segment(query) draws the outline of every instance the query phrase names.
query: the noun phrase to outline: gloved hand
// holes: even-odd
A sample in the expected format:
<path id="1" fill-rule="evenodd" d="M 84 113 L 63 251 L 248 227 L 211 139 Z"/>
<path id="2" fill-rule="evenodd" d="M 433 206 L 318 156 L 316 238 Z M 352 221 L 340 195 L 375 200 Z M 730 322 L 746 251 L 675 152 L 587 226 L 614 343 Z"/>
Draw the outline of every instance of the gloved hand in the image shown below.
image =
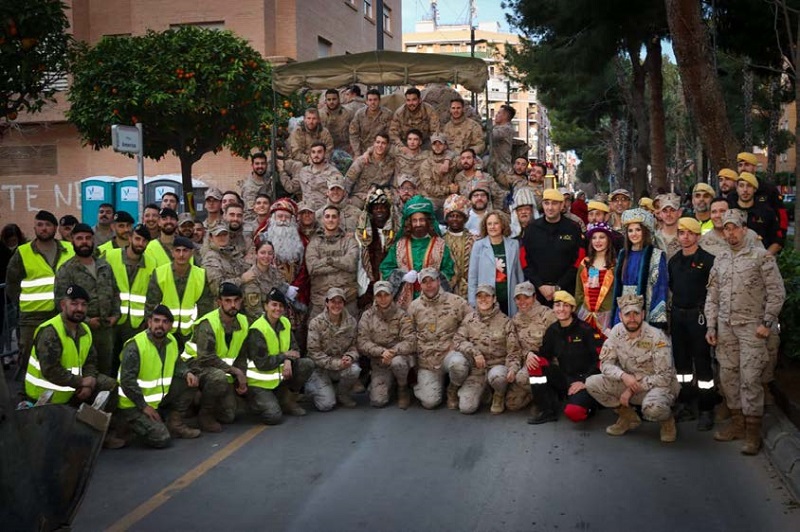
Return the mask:
<path id="1" fill-rule="evenodd" d="M 403 276 L 402 280 L 407 283 L 414 283 L 417 281 L 418 275 L 416 271 L 417 270 L 412 270 L 408 272 Z"/>
<path id="2" fill-rule="evenodd" d="M 294 286 L 290 286 L 287 290 L 286 295 L 289 300 L 294 301 L 296 297 L 298 292 L 298 288 Z"/>

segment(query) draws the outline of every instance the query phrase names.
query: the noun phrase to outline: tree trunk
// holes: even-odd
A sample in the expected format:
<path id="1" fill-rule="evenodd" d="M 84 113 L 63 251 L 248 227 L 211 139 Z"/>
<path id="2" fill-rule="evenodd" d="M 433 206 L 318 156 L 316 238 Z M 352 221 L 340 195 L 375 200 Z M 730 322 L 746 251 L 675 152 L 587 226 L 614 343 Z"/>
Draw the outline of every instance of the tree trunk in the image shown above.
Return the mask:
<path id="1" fill-rule="evenodd" d="M 192 169 L 194 161 L 194 155 L 181 155 L 180 157 L 182 181 L 184 201 L 184 211 L 191 213 L 193 218 L 196 214 L 192 177 Z"/>
<path id="2" fill-rule="evenodd" d="M 630 115 L 634 118 L 635 126 L 635 134 L 630 137 L 634 140 L 632 153 L 633 157 L 629 169 L 629 176 L 625 176 L 631 181 L 633 195 L 637 198 L 641 197 L 642 192 L 646 190 L 648 185 L 647 176 L 648 165 L 650 161 L 650 129 L 649 118 L 646 100 L 646 71 L 639 59 L 639 52 L 641 48 L 641 43 L 628 43 L 627 48 L 631 66 L 632 77 L 629 90 L 625 92 Z"/>
<path id="3" fill-rule="evenodd" d="M 747 60 L 743 72 L 743 88 L 744 92 L 743 113 L 744 126 L 743 141 L 743 146 L 746 151 L 751 151 L 753 144 L 753 121 L 752 117 L 753 109 L 753 104 L 754 74 L 750 66 L 749 60 Z"/>
<path id="4" fill-rule="evenodd" d="M 708 153 L 713 172 L 725 167 L 735 167 L 735 158 L 739 145 L 726 114 L 726 107 L 713 62 L 707 33 L 701 12 L 701 3 L 697 0 L 665 0 L 669 25 L 674 49 L 686 99 L 695 116 L 699 118 L 697 122 L 698 133 Z"/>
<path id="5" fill-rule="evenodd" d="M 781 92 L 780 81 L 778 77 L 773 77 L 770 81 L 770 99 L 769 122 L 769 127 L 767 143 L 767 165 L 765 170 L 767 181 L 775 183 L 776 166 L 778 153 L 776 145 L 778 139 L 779 125 L 781 113 Z"/>
<path id="6" fill-rule="evenodd" d="M 647 53 L 645 64 L 648 80 L 650 139 L 650 163 L 652 175 L 651 188 L 668 190 L 667 169 L 665 115 L 663 93 L 663 84 L 661 42 L 660 38 L 653 38 L 647 44 Z"/>

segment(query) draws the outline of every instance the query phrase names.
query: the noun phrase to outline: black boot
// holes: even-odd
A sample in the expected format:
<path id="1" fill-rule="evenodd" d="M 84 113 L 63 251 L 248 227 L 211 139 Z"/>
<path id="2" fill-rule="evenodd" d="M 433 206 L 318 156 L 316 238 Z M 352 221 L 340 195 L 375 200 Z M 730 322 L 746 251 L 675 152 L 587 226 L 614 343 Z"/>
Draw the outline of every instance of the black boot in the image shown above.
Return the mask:
<path id="1" fill-rule="evenodd" d="M 538 413 L 530 417 L 527 422 L 534 425 L 550 422 L 554 422 L 558 420 L 558 413 L 559 401 L 554 391 L 546 384 L 535 384 L 531 386 L 534 402 L 538 407 Z"/>

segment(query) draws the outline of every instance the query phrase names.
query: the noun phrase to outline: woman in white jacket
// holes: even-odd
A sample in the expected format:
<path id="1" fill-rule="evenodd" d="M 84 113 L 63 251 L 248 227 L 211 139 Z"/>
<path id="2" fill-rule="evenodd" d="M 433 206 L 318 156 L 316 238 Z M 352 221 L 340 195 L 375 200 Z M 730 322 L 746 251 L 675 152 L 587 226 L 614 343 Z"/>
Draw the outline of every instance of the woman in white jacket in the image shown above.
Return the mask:
<path id="1" fill-rule="evenodd" d="M 480 230 L 481 239 L 475 242 L 471 251 L 468 275 L 468 303 L 475 308 L 477 287 L 482 284 L 488 284 L 495 287 L 497 301 L 503 313 L 511 317 L 515 316 L 517 309 L 513 297 L 515 285 L 524 281 L 520 258 L 519 244 L 517 240 L 509 238 L 510 232 L 509 222 L 505 214 L 500 211 L 493 211 L 486 215 L 481 223 Z"/>

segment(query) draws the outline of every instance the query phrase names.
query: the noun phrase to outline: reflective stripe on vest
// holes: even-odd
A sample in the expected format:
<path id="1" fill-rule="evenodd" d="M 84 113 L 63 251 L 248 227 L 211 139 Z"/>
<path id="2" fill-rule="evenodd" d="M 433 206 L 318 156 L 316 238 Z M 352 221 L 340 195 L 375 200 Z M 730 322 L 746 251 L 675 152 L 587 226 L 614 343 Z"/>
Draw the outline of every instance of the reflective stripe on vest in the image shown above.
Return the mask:
<path id="1" fill-rule="evenodd" d="M 195 266 L 191 266 L 183 297 L 179 300 L 171 263 L 160 266 L 155 269 L 157 282 L 162 293 L 162 298 L 160 302 L 169 308 L 175 319 L 172 330 L 174 333 L 180 325 L 180 332 L 185 335 L 190 334 L 197 316 L 197 309 L 196 304 L 203 292 L 206 281 L 205 270 Z"/>
<path id="2" fill-rule="evenodd" d="M 166 357 L 163 365 L 157 348 L 147 336 L 147 330 L 137 334 L 125 343 L 135 342 L 138 349 L 140 366 L 137 382 L 146 403 L 150 406 L 157 409 L 163 399 L 169 392 L 178 356 L 177 340 L 171 334 L 167 335 Z M 126 395 L 120 384 L 118 408 L 132 408 L 136 406 Z M 120 381 L 121 369 L 117 380 Z"/>
<path id="3" fill-rule="evenodd" d="M 74 250 L 71 246 L 67 247 L 56 241 L 56 245 L 60 247 L 59 255 L 55 270 L 50 266 L 42 255 L 34 251 L 29 242 L 18 247 L 18 252 L 25 268 L 26 276 L 20 283 L 20 291 L 19 302 L 20 312 L 45 312 L 55 310 L 54 294 L 55 272 L 68 260 L 74 255 Z"/>
<path id="4" fill-rule="evenodd" d="M 275 355 L 286 352 L 290 349 L 291 341 L 291 325 L 289 320 L 284 315 L 280 318 L 283 328 L 279 336 L 267 321 L 265 317 L 261 316 L 249 328 L 259 331 L 263 336 L 266 342 L 269 355 Z M 274 389 L 280 384 L 282 369 L 280 365 L 272 371 L 262 371 L 258 369 L 253 361 L 248 360 L 246 375 L 248 386 L 254 386 L 267 389 Z"/>
<path id="5" fill-rule="evenodd" d="M 156 268 L 166 264 L 172 264 L 172 259 L 158 238 L 149 242 L 144 254 L 154 263 Z M 189 261 L 191 265 L 195 266 L 194 257 L 193 255 Z"/>
<path id="6" fill-rule="evenodd" d="M 124 248 L 116 248 L 108 251 L 105 258 L 110 265 L 120 291 L 120 306 L 121 316 L 118 323 L 123 324 L 130 319 L 131 327 L 136 328 L 144 321 L 146 296 L 150 278 L 155 267 L 153 260 L 144 255 L 144 268 L 138 268 L 132 286 L 129 285 L 127 269 L 123 259 Z"/>
<path id="7" fill-rule="evenodd" d="M 62 345 L 61 364 L 66 370 L 74 375 L 81 375 L 83 366 L 85 362 L 92 344 L 92 336 L 89 328 L 85 323 L 81 323 L 84 333 L 79 339 L 77 347 L 74 340 L 68 335 L 61 314 L 45 322 L 37 328 L 34 334 L 34 341 L 28 363 L 25 381 L 25 391 L 28 396 L 36 400 L 44 392 L 50 389 L 54 392 L 49 402 L 55 404 L 63 404 L 69 402 L 75 391 L 73 387 L 57 385 L 46 380 L 42 373 L 35 346 L 35 340 L 39 333 L 44 327 L 53 326 L 58 336 Z"/>
<path id="8" fill-rule="evenodd" d="M 233 365 L 243 346 L 248 334 L 248 325 L 247 318 L 241 314 L 237 314 L 236 318 L 239 325 L 239 330 L 233 331 L 230 345 L 226 344 L 225 337 L 225 331 L 219 314 L 220 309 L 215 309 L 202 317 L 195 322 L 195 327 L 200 323 L 207 320 L 215 334 L 215 351 L 217 355 L 221 360 L 229 365 Z M 185 360 L 190 360 L 197 357 L 197 345 L 193 340 L 187 341 L 185 345 L 185 349 L 181 356 Z M 228 381 L 233 382 L 233 375 L 227 375 Z"/>

